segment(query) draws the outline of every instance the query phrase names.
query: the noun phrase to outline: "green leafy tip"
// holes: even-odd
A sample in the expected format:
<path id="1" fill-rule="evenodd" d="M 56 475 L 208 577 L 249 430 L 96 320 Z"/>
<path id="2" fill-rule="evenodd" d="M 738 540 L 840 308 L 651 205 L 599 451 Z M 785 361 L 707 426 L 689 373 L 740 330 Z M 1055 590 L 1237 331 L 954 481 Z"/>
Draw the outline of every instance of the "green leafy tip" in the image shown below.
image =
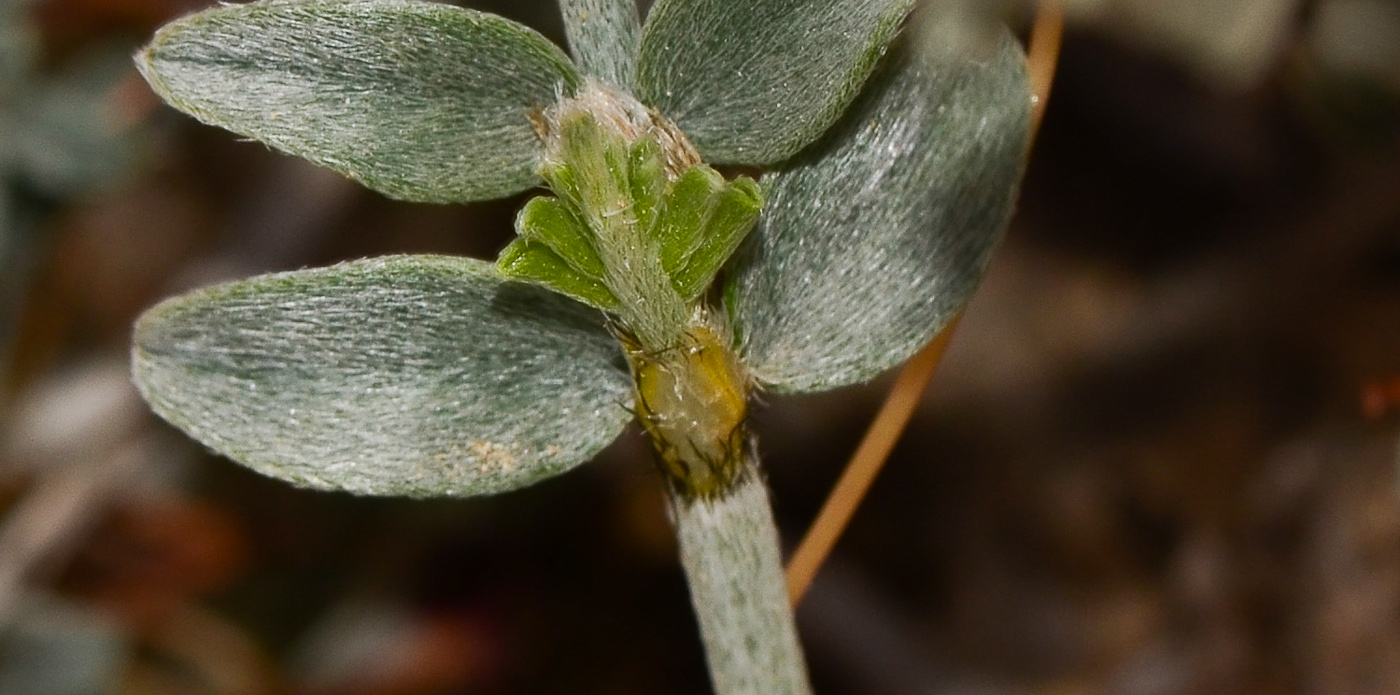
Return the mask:
<path id="1" fill-rule="evenodd" d="M 710 166 L 689 161 L 683 145 L 677 155 L 674 140 L 681 137 L 665 123 L 639 106 L 629 109 L 630 98 L 616 93 L 590 94 L 602 88 L 591 84 L 581 92 L 582 105 L 567 101 L 546 114 L 547 163 L 541 172 L 557 197 L 539 197 L 529 202 L 516 219 L 519 238 L 502 252 L 497 267 L 508 277 L 539 284 L 616 315 L 626 328 L 645 339 L 647 334 L 674 336 L 690 315 L 687 306 L 698 299 L 758 219 L 763 197 L 758 183 L 744 176 L 728 182 Z M 601 115 L 597 103 L 621 103 L 616 117 Z M 669 340 L 655 340 L 663 347 L 671 346 Z"/>

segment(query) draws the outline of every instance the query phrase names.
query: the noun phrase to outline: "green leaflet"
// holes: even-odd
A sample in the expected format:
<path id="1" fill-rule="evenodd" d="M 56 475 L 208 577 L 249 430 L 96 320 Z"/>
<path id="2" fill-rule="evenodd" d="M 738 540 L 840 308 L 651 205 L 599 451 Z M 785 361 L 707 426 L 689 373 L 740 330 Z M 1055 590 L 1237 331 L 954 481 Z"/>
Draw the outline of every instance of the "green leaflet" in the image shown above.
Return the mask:
<path id="1" fill-rule="evenodd" d="M 576 88 L 579 79 L 568 57 L 533 30 L 490 14 L 415 0 L 296 0 L 224 6 L 195 14 L 163 27 L 136 62 L 159 96 L 195 117 L 331 168 L 391 197 L 421 202 L 461 202 L 505 196 L 535 185 L 541 150 L 527 114 L 554 102 L 562 90 Z"/>
<path id="2" fill-rule="evenodd" d="M 265 474 L 303 486 L 378 495 L 465 496 L 494 493 L 526 486 L 588 460 L 613 439 L 630 419 L 631 384 L 620 350 L 595 311 L 534 287 L 506 282 L 487 264 L 469 259 L 422 256 L 400 256 L 259 277 L 200 290 L 166 301 L 146 313 L 137 324 L 133 352 L 134 375 L 143 395 L 159 414 L 208 447 Z"/>
<path id="3" fill-rule="evenodd" d="M 913 4 L 912 0 L 656 0 L 643 27 L 636 78 L 637 98 L 667 115 L 683 129 L 706 159 L 713 162 L 755 165 L 773 164 L 793 155 L 834 123 L 858 92 Z"/>
<path id="4" fill-rule="evenodd" d="M 762 205 L 762 193 L 757 183 L 745 176 L 728 183 L 714 169 L 698 165 L 686 172 L 670 190 L 654 233 L 662 240 L 662 261 L 677 291 L 688 301 L 693 301 L 708 287 L 720 269 L 754 226 Z"/>
<path id="5" fill-rule="evenodd" d="M 657 139 L 653 137 L 643 137 L 631 145 L 629 153 L 629 176 L 632 210 L 638 224 L 644 229 L 653 229 L 657 222 L 657 216 L 661 213 L 668 185 L 663 152 Z"/>
<path id="6" fill-rule="evenodd" d="M 976 288 L 1011 213 L 1028 143 L 1030 100 L 1022 50 L 1004 30 L 981 52 L 940 50 L 904 40 L 840 124 L 812 148 L 764 180 L 768 199 L 751 241 L 736 256 L 725 297 L 741 341 L 741 354 L 756 377 L 777 391 L 818 391 L 867 380 L 907 359 L 939 331 Z"/>
<path id="7" fill-rule="evenodd" d="M 706 166 L 697 166 L 686 171 L 675 181 L 666 195 L 653 233 L 661 242 L 661 260 L 666 271 L 673 276 L 685 262 L 698 244 L 705 219 L 715 192 L 724 185 L 723 177 L 715 170 Z"/>
<path id="8" fill-rule="evenodd" d="M 592 244 L 588 228 L 569 206 L 558 199 L 546 196 L 538 196 L 529 200 L 517 216 L 516 231 L 524 239 L 538 242 L 555 250 L 563 260 L 580 273 L 595 280 L 601 279 L 605 271 L 603 264 Z"/>
<path id="9" fill-rule="evenodd" d="M 586 274 L 571 264 L 552 248 L 544 243 L 521 238 L 510 243 L 500 254 L 496 267 L 502 275 L 511 279 L 540 285 L 602 310 L 617 313 L 621 308 L 619 301 L 597 276 Z"/>

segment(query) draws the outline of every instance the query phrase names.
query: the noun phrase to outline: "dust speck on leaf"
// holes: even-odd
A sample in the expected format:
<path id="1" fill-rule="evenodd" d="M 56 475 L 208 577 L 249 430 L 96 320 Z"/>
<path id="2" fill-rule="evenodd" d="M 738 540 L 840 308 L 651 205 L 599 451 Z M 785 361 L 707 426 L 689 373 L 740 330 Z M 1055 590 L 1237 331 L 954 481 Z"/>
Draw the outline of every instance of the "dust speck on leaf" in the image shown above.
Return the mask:
<path id="1" fill-rule="evenodd" d="M 495 473 L 507 473 L 515 469 L 520 464 L 513 445 L 477 439 L 470 442 L 469 447 L 477 462 L 478 472 L 482 474 Z"/>

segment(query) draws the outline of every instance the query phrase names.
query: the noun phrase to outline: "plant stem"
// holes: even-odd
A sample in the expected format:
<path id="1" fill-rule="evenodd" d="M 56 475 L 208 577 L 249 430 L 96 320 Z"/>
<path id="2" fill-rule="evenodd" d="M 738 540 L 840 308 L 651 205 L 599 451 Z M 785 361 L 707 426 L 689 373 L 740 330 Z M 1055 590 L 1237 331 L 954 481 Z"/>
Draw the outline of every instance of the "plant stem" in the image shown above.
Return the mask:
<path id="1" fill-rule="evenodd" d="M 635 74 L 635 56 L 640 34 L 640 20 L 635 0 L 560 0 L 569 48 L 575 60 L 585 73 L 617 87 L 630 88 Z"/>
<path id="2" fill-rule="evenodd" d="M 754 182 L 726 184 L 719 173 L 704 166 L 681 131 L 625 94 L 589 78 L 577 94 L 544 111 L 535 124 L 546 146 L 541 175 L 577 224 L 522 223 L 522 239 L 529 234 L 556 253 L 559 263 L 605 289 L 597 306 L 612 313 L 611 326 L 625 353 L 634 382 L 634 409 L 651 442 L 671 496 L 673 518 L 714 685 L 717 695 L 809 695 L 806 670 L 784 581 L 777 533 L 747 427 L 748 399 L 755 384 L 733 348 L 734 340 L 722 314 L 704 305 L 702 287 L 734 249 L 733 244 L 710 247 L 703 235 L 714 232 L 737 243 L 756 220 L 761 192 Z M 580 0 L 563 3 L 572 43 L 581 62 L 608 55 L 605 42 L 588 27 L 596 12 L 623 11 L 620 2 Z M 716 216 L 732 218 L 727 231 L 711 223 Z"/>
<path id="3" fill-rule="evenodd" d="M 695 612 L 698 619 L 714 689 L 717 695 L 808 695 L 811 691 L 784 582 L 777 531 L 757 462 L 746 456 L 742 476 L 734 486 L 712 498 L 688 498 L 673 493 L 671 509 Z"/>
<path id="4" fill-rule="evenodd" d="M 673 520 L 716 695 L 808 695 L 810 688 L 784 580 L 777 532 L 746 422 L 750 383 L 729 346 L 728 331 L 713 323 L 713 315 L 702 308 L 694 314 L 679 344 L 654 353 L 628 347 L 636 390 L 636 411 L 653 444 L 659 468 L 666 475 Z"/>

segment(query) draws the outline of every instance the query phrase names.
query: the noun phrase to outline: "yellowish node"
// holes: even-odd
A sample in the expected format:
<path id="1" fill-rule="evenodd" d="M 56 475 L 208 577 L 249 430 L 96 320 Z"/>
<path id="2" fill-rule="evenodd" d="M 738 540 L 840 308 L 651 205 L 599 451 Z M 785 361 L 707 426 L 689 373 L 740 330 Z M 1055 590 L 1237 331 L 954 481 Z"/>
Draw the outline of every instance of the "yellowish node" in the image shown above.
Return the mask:
<path id="1" fill-rule="evenodd" d="M 731 486 L 741 474 L 748 437 L 746 428 L 748 383 L 735 354 L 717 331 L 701 322 L 690 324 L 678 346 L 652 354 L 629 348 L 629 356 L 635 380 L 637 413 L 656 450 L 660 465 L 672 486 L 688 497 L 711 497 Z"/>

